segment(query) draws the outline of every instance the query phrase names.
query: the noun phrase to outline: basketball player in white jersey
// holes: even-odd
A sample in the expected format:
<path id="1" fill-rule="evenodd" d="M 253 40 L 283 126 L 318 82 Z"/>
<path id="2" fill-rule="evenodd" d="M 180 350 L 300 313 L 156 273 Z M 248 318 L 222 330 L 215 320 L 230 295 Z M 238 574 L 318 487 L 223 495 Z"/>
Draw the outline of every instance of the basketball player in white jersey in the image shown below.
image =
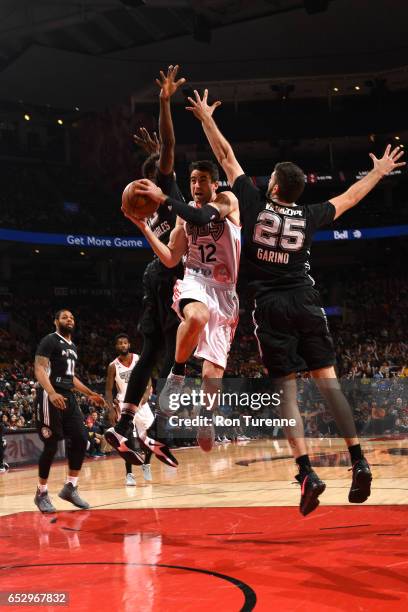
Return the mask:
<path id="1" fill-rule="evenodd" d="M 139 358 L 137 354 L 130 352 L 130 344 L 128 335 L 124 333 L 116 335 L 115 342 L 115 349 L 118 356 L 109 364 L 107 372 L 105 391 L 105 399 L 113 416 L 116 421 L 120 414 L 121 405 L 124 400 L 130 375 Z M 151 393 L 150 380 L 140 404 L 139 408 L 136 412 L 133 423 L 135 428 L 134 437 L 143 435 L 152 424 L 154 420 L 154 416 L 147 401 Z M 150 463 L 151 451 L 146 451 L 144 462 L 141 466 L 144 478 L 147 482 L 152 480 Z M 132 472 L 132 464 L 126 460 L 126 478 L 125 482 L 127 486 L 136 486 L 136 480 Z M 113 401 L 113 390 L 114 384 L 116 387 L 116 397 Z"/>
<path id="2" fill-rule="evenodd" d="M 170 415 L 178 409 L 177 402 L 169 400 L 181 392 L 185 376 L 185 365 L 192 353 L 204 360 L 202 369 L 203 389 L 205 393 L 215 393 L 219 388 L 238 321 L 239 305 L 236 287 L 240 254 L 240 225 L 238 199 L 230 192 L 217 193 L 219 181 L 218 167 L 212 161 L 201 161 L 190 164 L 190 185 L 192 200 L 188 205 L 165 195 L 154 183 L 145 179 L 138 182 L 140 186 L 140 193 L 149 196 L 162 206 L 166 206 L 179 216 L 167 246 L 162 244 L 151 231 L 146 223 L 130 217 L 143 232 L 156 254 L 167 267 L 175 266 L 185 255 L 184 265 L 185 270 L 183 279 L 175 283 L 173 307 L 182 321 L 178 329 L 174 365 L 159 398 L 161 412 Z M 198 429 L 198 442 L 203 450 L 210 451 L 214 442 L 214 431 L 212 425 Z"/>

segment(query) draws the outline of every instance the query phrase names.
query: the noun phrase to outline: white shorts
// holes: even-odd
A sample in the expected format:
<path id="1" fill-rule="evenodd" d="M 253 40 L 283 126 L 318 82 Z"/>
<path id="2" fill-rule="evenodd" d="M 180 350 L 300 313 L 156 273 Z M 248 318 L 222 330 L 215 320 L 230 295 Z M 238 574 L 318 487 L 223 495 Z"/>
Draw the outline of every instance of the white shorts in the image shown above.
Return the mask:
<path id="1" fill-rule="evenodd" d="M 137 409 L 133 422 L 137 429 L 139 436 L 144 433 L 152 424 L 154 420 L 154 415 L 148 403 L 146 402 Z"/>
<path id="2" fill-rule="evenodd" d="M 239 300 L 234 286 L 223 287 L 188 276 L 175 282 L 173 297 L 173 308 L 181 319 L 183 319 L 179 306 L 181 300 L 189 299 L 203 303 L 208 307 L 210 318 L 199 338 L 198 344 L 194 355 L 220 366 L 225 369 L 228 356 L 238 322 L 239 314 Z"/>

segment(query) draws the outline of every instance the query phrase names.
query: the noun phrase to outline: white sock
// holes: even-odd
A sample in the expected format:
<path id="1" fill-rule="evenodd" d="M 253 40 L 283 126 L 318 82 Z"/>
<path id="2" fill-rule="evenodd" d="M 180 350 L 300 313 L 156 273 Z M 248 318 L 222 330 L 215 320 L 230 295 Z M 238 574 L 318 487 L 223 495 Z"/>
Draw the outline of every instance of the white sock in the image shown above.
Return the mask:
<path id="1" fill-rule="evenodd" d="M 45 485 L 39 483 L 38 485 L 38 489 L 40 493 L 44 493 L 48 491 L 48 487 L 46 483 Z"/>
<path id="2" fill-rule="evenodd" d="M 75 488 L 77 485 L 78 481 L 78 477 L 68 476 L 66 480 L 66 484 L 69 483 L 71 483 Z"/>

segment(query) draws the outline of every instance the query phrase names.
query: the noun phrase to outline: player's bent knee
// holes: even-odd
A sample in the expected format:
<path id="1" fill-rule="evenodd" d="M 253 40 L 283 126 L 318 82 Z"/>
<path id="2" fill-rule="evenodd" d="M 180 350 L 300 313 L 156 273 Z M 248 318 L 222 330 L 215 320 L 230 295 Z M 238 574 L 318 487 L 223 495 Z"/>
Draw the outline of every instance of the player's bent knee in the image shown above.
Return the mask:
<path id="1" fill-rule="evenodd" d="M 202 311 L 196 312 L 191 313 L 186 319 L 186 323 L 187 323 L 191 330 L 203 329 L 209 320 L 209 313 L 203 310 Z"/>
<path id="2" fill-rule="evenodd" d="M 54 457 L 57 451 L 58 447 L 58 438 L 57 438 L 53 436 L 52 437 L 45 439 L 43 439 L 44 446 L 43 448 L 42 455 L 45 456 L 52 458 Z"/>

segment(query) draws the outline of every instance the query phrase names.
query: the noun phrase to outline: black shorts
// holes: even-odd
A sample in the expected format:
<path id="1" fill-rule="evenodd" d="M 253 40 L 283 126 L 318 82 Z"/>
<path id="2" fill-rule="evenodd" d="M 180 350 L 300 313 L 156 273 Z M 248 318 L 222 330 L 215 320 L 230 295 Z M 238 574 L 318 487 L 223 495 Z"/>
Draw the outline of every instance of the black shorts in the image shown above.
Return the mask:
<path id="1" fill-rule="evenodd" d="M 321 304 L 319 293 L 311 287 L 291 291 L 271 293 L 270 297 L 267 301 L 256 307 L 254 314 L 255 332 L 258 341 L 263 363 L 270 376 L 274 378 L 285 376 L 289 374 L 306 370 L 310 371 L 335 365 L 336 361 L 333 341 L 328 328 L 327 319 Z"/>
<path id="2" fill-rule="evenodd" d="M 175 282 L 182 272 L 182 267 L 178 267 L 174 269 L 167 269 L 156 259 L 151 262 L 147 265 L 143 278 L 143 286 L 144 290 L 143 305 L 143 312 L 139 324 L 140 330 L 144 336 L 155 336 L 162 339 L 164 334 L 176 333 L 180 321 L 176 313 L 172 308 L 173 298 L 173 290 Z"/>
<path id="3" fill-rule="evenodd" d="M 86 428 L 84 424 L 84 416 L 78 405 L 75 397 L 73 393 L 69 391 L 56 390 L 56 392 L 62 394 L 66 401 L 66 406 L 65 410 L 58 409 L 49 400 L 47 392 L 40 388 L 37 395 L 36 426 L 40 437 L 43 442 L 52 437 L 58 441 L 67 438 L 77 438 L 80 431 L 85 432 L 85 437 L 87 437 Z"/>

